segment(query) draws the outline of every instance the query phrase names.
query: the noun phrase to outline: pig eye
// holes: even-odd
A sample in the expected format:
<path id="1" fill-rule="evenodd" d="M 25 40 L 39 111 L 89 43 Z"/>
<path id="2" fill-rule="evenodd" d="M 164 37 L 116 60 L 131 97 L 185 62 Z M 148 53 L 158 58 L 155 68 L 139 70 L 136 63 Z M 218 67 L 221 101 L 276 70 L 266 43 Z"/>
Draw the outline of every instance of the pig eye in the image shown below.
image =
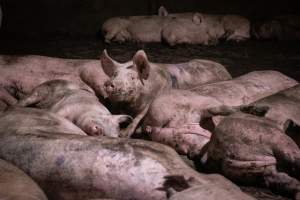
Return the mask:
<path id="1" fill-rule="evenodd" d="M 118 74 L 118 72 L 114 72 L 112 76 L 112 77 L 116 77 Z"/>

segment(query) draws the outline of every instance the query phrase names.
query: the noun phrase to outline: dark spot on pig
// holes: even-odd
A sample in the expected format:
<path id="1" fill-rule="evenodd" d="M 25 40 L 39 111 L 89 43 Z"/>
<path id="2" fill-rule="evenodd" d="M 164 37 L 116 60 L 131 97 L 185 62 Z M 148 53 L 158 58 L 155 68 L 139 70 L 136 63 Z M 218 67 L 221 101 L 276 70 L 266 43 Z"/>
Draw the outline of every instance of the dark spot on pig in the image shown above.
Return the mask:
<path id="1" fill-rule="evenodd" d="M 132 69 L 133 67 L 133 65 L 129 65 L 131 66 L 127 66 L 126 69 Z"/>
<path id="2" fill-rule="evenodd" d="M 245 113 L 253 115 L 260 117 L 264 117 L 270 108 L 266 106 L 244 106 L 243 108 L 242 106 L 240 110 Z"/>
<path id="3" fill-rule="evenodd" d="M 56 160 L 55 164 L 60 167 L 65 161 L 65 160 L 64 156 L 59 156 Z"/>
<path id="4" fill-rule="evenodd" d="M 171 175 L 169 176 L 165 176 L 164 178 L 165 180 L 162 187 L 160 188 L 157 189 L 159 190 L 168 192 L 167 191 L 171 188 L 175 190 L 175 191 L 180 192 L 184 190 L 189 188 L 190 186 L 188 182 L 189 181 L 185 179 L 184 176 L 178 175 Z"/>
<path id="5" fill-rule="evenodd" d="M 294 140 L 294 141 L 298 146 L 300 149 L 300 126 L 292 121 L 293 120 L 287 120 L 287 125 L 286 125 L 287 127 L 285 131 L 285 132 L 288 136 Z"/>
<path id="6" fill-rule="evenodd" d="M 212 132 L 215 128 L 215 125 L 211 117 L 209 118 L 202 118 L 200 122 L 200 126 L 203 128 Z"/>
<path id="7" fill-rule="evenodd" d="M 178 83 L 177 77 L 172 75 L 170 75 L 172 83 L 172 88 L 179 88 Z"/>

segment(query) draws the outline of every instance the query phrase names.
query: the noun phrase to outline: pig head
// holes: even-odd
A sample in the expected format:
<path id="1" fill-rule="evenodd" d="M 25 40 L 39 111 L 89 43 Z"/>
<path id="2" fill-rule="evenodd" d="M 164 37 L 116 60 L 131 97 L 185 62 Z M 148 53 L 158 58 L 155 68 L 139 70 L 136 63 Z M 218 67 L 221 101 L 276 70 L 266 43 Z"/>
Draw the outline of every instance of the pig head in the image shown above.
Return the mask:
<path id="1" fill-rule="evenodd" d="M 167 70 L 149 62 L 147 56 L 143 50 L 141 50 L 136 53 L 131 61 L 124 63 L 119 63 L 110 58 L 105 49 L 101 57 L 101 61 L 104 72 L 110 77 L 110 80 L 105 83 L 105 89 L 107 93 L 109 99 L 114 103 L 123 103 L 129 108 L 132 113 L 131 114 L 135 115 L 140 112 L 154 99 L 157 94 L 166 89 L 172 87 L 172 81 L 170 76 Z"/>

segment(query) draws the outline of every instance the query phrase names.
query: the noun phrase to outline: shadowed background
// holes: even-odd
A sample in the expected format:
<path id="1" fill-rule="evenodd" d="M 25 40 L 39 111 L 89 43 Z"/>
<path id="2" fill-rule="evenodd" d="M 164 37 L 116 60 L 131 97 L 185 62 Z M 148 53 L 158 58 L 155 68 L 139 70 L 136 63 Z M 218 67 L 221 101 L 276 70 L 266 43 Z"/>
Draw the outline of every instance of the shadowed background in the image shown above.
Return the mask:
<path id="1" fill-rule="evenodd" d="M 244 0 L 128 0 L 124 1 L 120 0 L 1 0 L 0 3 L 4 14 L 3 21 L 3 26 L 0 33 L 12 36 L 51 36 L 56 35 L 81 36 L 94 36 L 100 28 L 104 20 L 112 16 L 127 15 L 139 15 L 156 14 L 158 6 L 163 5 L 170 11 L 174 12 L 195 11 L 199 11 L 211 13 L 226 13 L 243 15 L 253 20 L 283 14 L 292 14 L 299 13 L 300 8 L 296 0 L 284 0 L 280 1 L 264 0 L 254 0 L 250 1 Z"/>

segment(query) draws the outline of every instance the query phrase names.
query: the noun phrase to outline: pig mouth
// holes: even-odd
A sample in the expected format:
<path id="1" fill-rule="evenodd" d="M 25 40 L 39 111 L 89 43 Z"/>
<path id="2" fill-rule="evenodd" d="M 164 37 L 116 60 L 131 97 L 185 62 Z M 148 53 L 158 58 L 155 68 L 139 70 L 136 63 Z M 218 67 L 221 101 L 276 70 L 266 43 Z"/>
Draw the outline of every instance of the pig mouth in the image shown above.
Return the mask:
<path id="1" fill-rule="evenodd" d="M 133 95 L 134 97 L 135 91 L 136 90 L 132 89 L 128 91 L 122 91 L 118 90 L 107 92 L 108 94 L 108 98 L 115 101 L 124 101 L 132 99 Z"/>

